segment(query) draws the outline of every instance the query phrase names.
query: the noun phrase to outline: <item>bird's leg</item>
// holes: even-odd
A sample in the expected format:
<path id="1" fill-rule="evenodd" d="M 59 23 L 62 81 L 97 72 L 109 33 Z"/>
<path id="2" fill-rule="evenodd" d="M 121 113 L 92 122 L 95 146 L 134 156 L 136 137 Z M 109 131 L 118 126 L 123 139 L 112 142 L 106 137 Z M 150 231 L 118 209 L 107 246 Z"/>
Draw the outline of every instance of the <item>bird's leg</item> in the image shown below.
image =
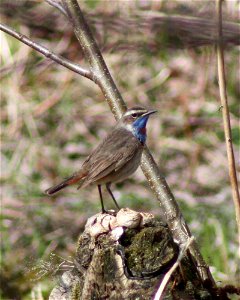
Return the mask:
<path id="1" fill-rule="evenodd" d="M 101 189 L 101 185 L 98 185 L 98 189 L 100 197 L 101 205 L 102 209 L 102 213 L 106 213 L 103 202 L 102 193 Z"/>
<path id="2" fill-rule="evenodd" d="M 112 183 L 107 183 L 106 186 L 107 190 L 111 196 L 115 204 L 118 209 L 119 211 L 120 209 L 120 208 L 112 192 L 110 188 L 111 184 Z"/>

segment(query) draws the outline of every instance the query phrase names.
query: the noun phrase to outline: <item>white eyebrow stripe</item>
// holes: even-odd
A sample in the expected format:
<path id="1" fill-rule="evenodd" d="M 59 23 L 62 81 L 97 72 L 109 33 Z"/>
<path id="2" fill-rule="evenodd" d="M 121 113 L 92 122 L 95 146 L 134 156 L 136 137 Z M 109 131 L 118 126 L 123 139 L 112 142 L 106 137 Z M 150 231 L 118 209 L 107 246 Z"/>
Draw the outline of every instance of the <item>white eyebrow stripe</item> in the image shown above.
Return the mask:
<path id="1" fill-rule="evenodd" d="M 131 110 L 127 112 L 124 114 L 124 116 L 128 116 L 133 114 L 136 113 L 136 114 L 141 113 L 145 113 L 148 111 L 146 110 Z"/>

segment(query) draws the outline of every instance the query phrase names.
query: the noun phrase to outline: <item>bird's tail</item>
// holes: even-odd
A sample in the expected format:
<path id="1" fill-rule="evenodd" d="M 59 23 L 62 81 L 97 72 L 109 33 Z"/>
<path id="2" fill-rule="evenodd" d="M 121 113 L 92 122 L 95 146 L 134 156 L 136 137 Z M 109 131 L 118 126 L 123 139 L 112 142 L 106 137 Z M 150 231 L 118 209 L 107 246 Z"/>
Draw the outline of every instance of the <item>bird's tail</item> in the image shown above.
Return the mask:
<path id="1" fill-rule="evenodd" d="M 75 175 L 75 174 L 71 176 L 66 179 L 60 183 L 52 187 L 51 187 L 44 192 L 48 195 L 56 194 L 55 193 L 70 185 L 77 183 L 83 176 Z"/>

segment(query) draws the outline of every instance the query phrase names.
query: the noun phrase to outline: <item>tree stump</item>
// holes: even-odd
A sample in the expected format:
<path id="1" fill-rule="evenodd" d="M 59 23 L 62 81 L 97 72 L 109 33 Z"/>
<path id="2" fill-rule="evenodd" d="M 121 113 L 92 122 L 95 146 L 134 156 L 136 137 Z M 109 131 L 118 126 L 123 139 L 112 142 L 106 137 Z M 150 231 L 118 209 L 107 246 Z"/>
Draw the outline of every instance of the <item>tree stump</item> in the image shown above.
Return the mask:
<path id="1" fill-rule="evenodd" d="M 141 213 L 127 209 L 121 209 L 118 213 L 111 211 L 105 214 L 98 214 L 88 219 L 85 227 L 85 231 L 80 235 L 76 251 L 75 266 L 73 270 L 65 272 L 62 276 L 61 281 L 52 291 L 49 300 L 60 300 L 123 299 L 153 299 L 157 289 L 165 275 L 169 269 L 177 259 L 179 252 L 179 246 L 173 241 L 168 227 L 164 224 L 156 220 L 151 214 L 145 213 Z M 214 299 L 209 291 L 203 287 L 201 283 L 195 267 L 189 257 L 186 254 L 179 266 L 172 276 L 165 293 L 164 299 Z"/>

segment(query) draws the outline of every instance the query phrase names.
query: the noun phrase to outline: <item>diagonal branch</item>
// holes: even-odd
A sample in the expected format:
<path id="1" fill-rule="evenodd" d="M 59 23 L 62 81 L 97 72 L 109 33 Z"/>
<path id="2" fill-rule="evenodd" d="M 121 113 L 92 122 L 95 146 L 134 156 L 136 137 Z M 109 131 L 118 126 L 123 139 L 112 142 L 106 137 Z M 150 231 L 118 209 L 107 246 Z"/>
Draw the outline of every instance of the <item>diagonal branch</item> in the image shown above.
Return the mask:
<path id="1" fill-rule="evenodd" d="M 126 110 L 126 105 L 123 100 L 121 95 L 116 86 L 112 78 L 105 62 L 93 36 L 85 20 L 78 4 L 77 0 L 72 1 L 66 0 L 62 1 L 64 8 L 67 12 L 69 20 L 71 21 L 74 27 L 74 31 L 77 38 L 80 44 L 85 57 L 88 61 L 92 70 L 96 74 L 99 79 L 99 85 L 115 117 L 119 119 L 124 111 Z"/>
<path id="2" fill-rule="evenodd" d="M 85 20 L 77 0 L 62 0 L 63 5 L 73 25 L 75 34 L 80 44 L 86 58 L 89 62 L 92 70 L 99 77 L 99 85 L 112 111 L 117 119 L 121 117 L 122 113 L 126 108 L 126 105 L 121 96 L 113 80 L 97 45 Z M 157 165 L 147 147 L 145 147 L 141 167 L 149 183 L 159 202 L 165 216 L 166 220 L 175 240 L 181 245 L 186 243 L 191 235 L 188 227 L 181 213 L 177 203 Z M 208 282 L 213 285 L 215 284 L 208 267 L 202 257 L 195 242 L 190 245 L 189 250 L 196 265 L 196 267 L 203 282 Z"/>
<path id="3" fill-rule="evenodd" d="M 217 55 L 218 73 L 219 89 L 221 102 L 223 119 L 226 144 L 227 153 L 229 169 L 229 174 L 232 190 L 232 195 L 235 208 L 236 218 L 238 230 L 239 241 L 240 243 L 240 198 L 238 186 L 236 170 L 234 154 L 232 141 L 231 126 L 228 104 L 226 88 L 226 79 L 225 74 L 224 55 L 223 44 L 222 21 L 222 0 L 216 0 L 217 11 L 218 19 L 218 27 L 219 41 L 217 45 Z"/>
<path id="4" fill-rule="evenodd" d="M 99 49 L 93 37 L 83 16 L 79 6 L 76 0 L 63 0 L 64 10 L 73 24 L 75 33 L 83 50 L 85 56 L 90 64 L 91 70 L 84 69 L 78 65 L 62 57 L 57 55 L 23 35 L 5 25 L 0 25 L 0 29 L 41 53 L 45 56 L 75 72 L 95 82 L 101 89 L 116 119 L 120 118 L 122 114 L 126 109 L 126 105 L 121 96 L 112 78 Z M 169 227 L 171 229 L 174 239 L 180 244 L 185 244 L 191 234 L 171 191 L 147 147 L 145 147 L 142 160 L 142 169 L 154 193 L 159 201 Z M 207 266 L 202 257 L 195 242 L 190 245 L 189 250 L 196 265 L 196 267 L 203 282 L 207 281 L 215 284 Z M 45 0 L 55 7 L 55 0 Z"/>
<path id="5" fill-rule="evenodd" d="M 63 57 L 52 52 L 45 47 L 33 41 L 24 35 L 20 33 L 19 33 L 10 27 L 6 25 L 2 24 L 0 24 L 0 30 L 1 30 L 17 39 L 42 54 L 46 57 L 71 70 L 77 73 L 82 76 L 87 78 L 95 82 L 95 83 L 99 83 L 97 78 L 92 71 L 89 70 L 81 67 L 81 66 Z"/>
<path id="6" fill-rule="evenodd" d="M 47 3 L 55 8 L 56 8 L 66 17 L 67 17 L 67 13 L 65 9 L 64 8 L 61 3 L 55 0 L 45 0 Z"/>

